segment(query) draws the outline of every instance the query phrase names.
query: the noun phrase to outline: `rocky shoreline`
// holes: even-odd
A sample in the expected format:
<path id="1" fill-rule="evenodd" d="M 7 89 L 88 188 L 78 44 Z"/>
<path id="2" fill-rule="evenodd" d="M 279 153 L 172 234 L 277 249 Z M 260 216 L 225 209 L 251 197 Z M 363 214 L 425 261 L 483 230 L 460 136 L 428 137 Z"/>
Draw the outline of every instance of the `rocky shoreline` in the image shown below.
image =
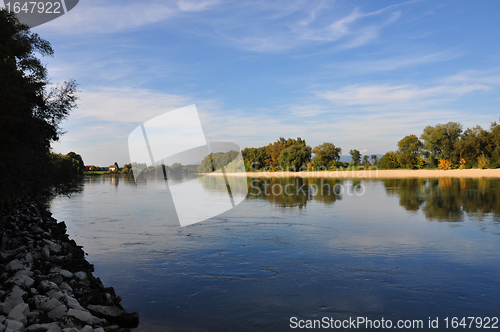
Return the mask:
<path id="1" fill-rule="evenodd" d="M 24 331 L 29 332 L 98 332 L 111 331 L 124 332 L 137 327 L 139 320 L 137 313 L 127 313 L 120 304 L 121 298 L 116 295 L 113 287 L 105 287 L 99 278 L 93 276 L 94 267 L 86 260 L 84 251 L 66 233 L 66 226 L 64 222 L 57 222 L 47 209 L 33 203 L 22 203 L 4 212 L 0 219 L 0 332 Z"/>

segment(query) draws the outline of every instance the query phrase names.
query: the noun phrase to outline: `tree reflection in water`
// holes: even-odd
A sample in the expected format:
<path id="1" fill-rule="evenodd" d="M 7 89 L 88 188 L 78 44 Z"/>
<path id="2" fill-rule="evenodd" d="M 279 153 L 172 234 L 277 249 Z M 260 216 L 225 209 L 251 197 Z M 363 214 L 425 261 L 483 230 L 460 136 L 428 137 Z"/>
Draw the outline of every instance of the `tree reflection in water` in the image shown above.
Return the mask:
<path id="1" fill-rule="evenodd" d="M 328 204 L 332 204 L 338 200 L 342 199 L 342 195 L 349 189 L 349 193 L 355 193 L 353 186 L 359 185 L 358 183 L 352 184 L 352 181 L 344 181 L 333 179 L 303 178 L 280 178 L 274 177 L 250 178 L 247 178 L 248 193 L 247 199 L 262 199 L 267 201 L 280 207 L 295 207 L 302 208 L 306 207 L 307 203 L 312 200 Z M 206 190 L 226 190 L 225 186 L 217 185 L 217 182 L 209 176 L 199 178 Z M 235 185 L 242 185 L 241 182 L 237 184 L 232 184 L 233 177 L 228 177 L 228 181 L 232 187 Z"/>
<path id="2" fill-rule="evenodd" d="M 409 211 L 422 211 L 427 219 L 438 221 L 459 222 L 469 219 L 482 221 L 487 216 L 500 216 L 500 179 L 488 178 L 435 178 L 425 179 L 415 178 L 381 179 L 366 180 L 362 179 L 347 179 L 266 177 L 256 178 L 247 177 L 246 182 L 248 189 L 247 199 L 256 199 L 265 200 L 282 208 L 305 208 L 310 201 L 315 201 L 325 204 L 330 205 L 341 199 L 344 195 L 353 196 L 359 196 L 363 195 L 367 182 L 382 182 L 388 195 L 398 197 L 400 206 Z M 198 178 L 204 189 L 211 191 L 227 191 L 226 183 L 216 176 L 202 176 Z M 241 186 L 245 186 L 245 182 L 240 178 L 227 176 L 231 188 L 239 189 L 236 192 L 243 192 Z M 179 179 L 169 178 L 169 181 L 176 180 L 180 182 L 195 179 L 180 175 Z"/>
<path id="3" fill-rule="evenodd" d="M 461 222 L 467 218 L 480 221 L 484 219 L 486 215 L 500 216 L 500 183 L 499 179 L 480 178 L 476 179 L 470 178 L 434 178 L 432 179 L 387 179 L 383 180 L 387 193 L 392 196 L 399 196 L 401 206 L 410 212 L 422 209 L 427 219 L 438 221 Z"/>

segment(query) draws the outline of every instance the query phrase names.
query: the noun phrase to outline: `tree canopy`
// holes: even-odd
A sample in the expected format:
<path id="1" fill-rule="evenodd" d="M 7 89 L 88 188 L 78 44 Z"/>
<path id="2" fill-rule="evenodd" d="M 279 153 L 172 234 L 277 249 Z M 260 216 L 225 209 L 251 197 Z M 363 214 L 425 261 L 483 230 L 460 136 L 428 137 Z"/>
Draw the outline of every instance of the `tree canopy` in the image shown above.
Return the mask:
<path id="1" fill-rule="evenodd" d="M 313 165 L 316 167 L 321 167 L 328 168 L 334 161 L 338 161 L 340 159 L 340 155 L 342 151 L 341 147 L 337 147 L 332 143 L 326 142 L 313 148 L 312 151 L 315 155 L 313 159 Z"/>
<path id="2" fill-rule="evenodd" d="M 50 83 L 47 77 L 47 70 L 37 56 L 53 56 L 53 50 L 49 43 L 30 31 L 29 27 L 21 23 L 14 14 L 0 8 L 0 121 L 1 125 L 0 136 L 0 170 L 3 174 L 0 178 L 1 196 L 2 202 L 28 196 L 33 197 L 48 192 L 53 185 L 56 177 L 50 155 L 50 145 L 52 141 L 57 141 L 62 133 L 60 126 L 61 121 L 65 119 L 71 110 L 76 107 L 77 93 L 76 82 L 71 79 L 59 85 L 49 88 Z"/>
<path id="3" fill-rule="evenodd" d="M 397 161 L 405 168 L 409 168 L 411 169 L 416 167 L 417 163 L 417 158 L 420 152 L 422 146 L 422 142 L 418 138 L 416 135 L 408 135 L 398 142 Z"/>
<path id="4" fill-rule="evenodd" d="M 428 158 L 428 162 L 433 165 L 436 165 L 440 158 L 449 160 L 453 163 L 457 163 L 459 159 L 459 155 L 457 147 L 462 131 L 462 124 L 454 122 L 449 122 L 446 124 L 438 124 L 434 127 L 430 126 L 425 127 L 420 138 L 423 140 L 423 147 Z"/>
<path id="5" fill-rule="evenodd" d="M 361 159 L 361 155 L 360 151 L 359 151 L 355 149 L 351 149 L 349 153 L 350 153 L 352 160 L 352 165 L 356 166 L 357 165 L 360 163 Z"/>

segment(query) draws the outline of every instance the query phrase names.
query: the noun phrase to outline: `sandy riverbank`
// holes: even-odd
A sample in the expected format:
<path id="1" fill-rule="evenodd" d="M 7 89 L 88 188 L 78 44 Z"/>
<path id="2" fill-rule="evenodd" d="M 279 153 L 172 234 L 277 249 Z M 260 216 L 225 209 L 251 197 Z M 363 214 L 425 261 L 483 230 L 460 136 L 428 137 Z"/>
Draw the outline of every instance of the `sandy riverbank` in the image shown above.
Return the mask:
<path id="1" fill-rule="evenodd" d="M 323 171 L 295 172 L 258 172 L 238 173 L 226 173 L 226 175 L 231 176 L 263 177 L 296 177 L 329 178 L 363 178 L 367 179 L 386 178 L 431 178 L 446 177 L 469 178 L 480 178 L 484 177 L 491 178 L 500 178 L 500 169 L 466 169 L 462 170 L 456 169 L 454 170 L 375 170 Z M 221 176 L 223 173 L 203 173 L 204 175 Z"/>

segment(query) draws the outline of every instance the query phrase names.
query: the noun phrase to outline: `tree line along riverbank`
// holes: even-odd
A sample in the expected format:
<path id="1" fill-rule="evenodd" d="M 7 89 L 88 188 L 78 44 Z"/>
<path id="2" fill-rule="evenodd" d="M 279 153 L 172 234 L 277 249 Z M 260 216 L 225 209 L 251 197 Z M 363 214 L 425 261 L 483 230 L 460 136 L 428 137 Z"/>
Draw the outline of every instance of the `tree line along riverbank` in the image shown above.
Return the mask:
<path id="1" fill-rule="evenodd" d="M 0 273 L 0 331 L 56 332 L 61 331 L 68 332 L 83 331 L 88 332 L 125 331 L 138 325 L 138 313 L 128 314 L 120 304 L 120 299 L 111 287 L 105 287 L 99 279 L 93 276 L 93 266 L 85 259 L 83 249 L 67 236 L 64 222 L 58 222 L 52 218 L 47 208 L 49 200 L 56 195 L 67 194 L 79 189 L 84 169 L 83 159 L 78 154 L 71 152 L 65 155 L 52 153 L 50 147 L 63 133 L 60 124 L 76 106 L 77 96 L 77 85 L 73 78 L 52 87 L 45 67 L 37 56 L 53 55 L 53 50 L 49 43 L 30 31 L 29 27 L 21 23 L 14 14 L 0 8 L 0 175 Z"/>

